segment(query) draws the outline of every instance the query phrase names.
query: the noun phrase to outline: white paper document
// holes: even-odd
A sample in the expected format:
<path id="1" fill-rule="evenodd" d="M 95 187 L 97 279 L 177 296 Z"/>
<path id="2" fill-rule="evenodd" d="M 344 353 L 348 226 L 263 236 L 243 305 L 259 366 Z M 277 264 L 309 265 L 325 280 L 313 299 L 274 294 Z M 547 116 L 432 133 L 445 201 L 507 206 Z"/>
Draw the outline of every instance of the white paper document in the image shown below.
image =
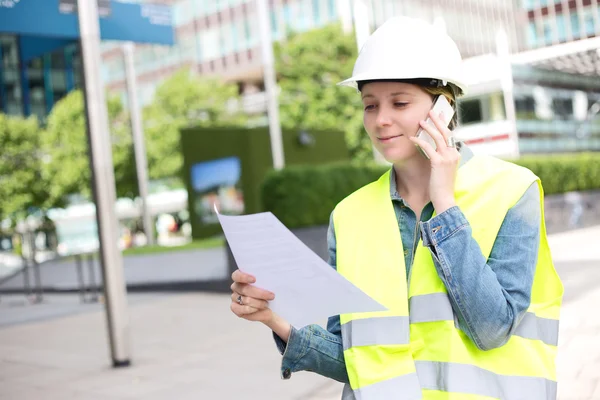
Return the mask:
<path id="1" fill-rule="evenodd" d="M 322 322 L 328 317 L 344 313 L 383 311 L 388 309 L 362 291 L 338 273 L 302 242 L 271 213 L 263 213 L 239 216 L 217 215 L 239 269 L 254 276 L 256 280 L 255 286 L 271 291 L 275 294 L 275 299 L 269 303 L 272 310 L 298 329 L 309 324 Z"/>

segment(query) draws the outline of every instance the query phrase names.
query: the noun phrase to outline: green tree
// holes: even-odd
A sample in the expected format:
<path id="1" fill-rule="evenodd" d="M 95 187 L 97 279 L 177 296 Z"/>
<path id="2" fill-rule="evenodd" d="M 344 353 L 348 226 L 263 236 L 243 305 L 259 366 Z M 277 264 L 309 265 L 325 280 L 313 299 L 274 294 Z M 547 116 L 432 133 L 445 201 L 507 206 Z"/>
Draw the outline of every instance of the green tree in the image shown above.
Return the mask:
<path id="1" fill-rule="evenodd" d="M 215 78 L 208 78 L 200 77 L 192 73 L 187 69 L 182 69 L 167 79 L 157 88 L 153 101 L 144 111 L 144 125 L 149 173 L 152 179 L 169 178 L 180 175 L 183 158 L 180 147 L 180 129 L 189 125 L 208 127 L 245 125 L 247 121 L 246 116 L 241 110 L 241 104 L 238 86 L 233 83 L 227 83 Z"/>
<path id="2" fill-rule="evenodd" d="M 62 206 L 69 196 L 78 194 L 91 199 L 91 172 L 89 160 L 89 148 L 86 130 L 86 119 L 82 91 L 73 91 L 55 105 L 48 117 L 46 130 L 41 137 L 41 141 L 44 158 L 42 170 L 45 181 L 49 182 L 47 207 Z M 137 193 L 137 185 L 131 135 L 129 121 L 118 98 L 110 98 L 107 103 L 114 170 L 118 197 L 134 197 Z"/>
<path id="3" fill-rule="evenodd" d="M 357 56 L 356 42 L 353 36 L 344 34 L 339 25 L 335 24 L 300 34 L 293 34 L 286 40 L 275 47 L 276 66 L 278 78 L 278 84 L 281 89 L 280 100 L 280 112 L 282 125 L 287 128 L 322 129 L 341 130 L 345 132 L 347 145 L 354 159 L 365 160 L 372 160 L 372 152 L 369 140 L 363 128 L 360 96 L 353 89 L 336 86 L 337 83 L 351 76 L 354 63 Z"/>
<path id="4" fill-rule="evenodd" d="M 23 217 L 30 207 L 40 206 L 46 196 L 44 192 L 46 186 L 41 179 L 40 167 L 41 163 L 41 155 L 39 149 L 41 130 L 35 117 L 26 119 L 18 117 L 10 117 L 0 113 L 0 221 L 8 217 Z"/>

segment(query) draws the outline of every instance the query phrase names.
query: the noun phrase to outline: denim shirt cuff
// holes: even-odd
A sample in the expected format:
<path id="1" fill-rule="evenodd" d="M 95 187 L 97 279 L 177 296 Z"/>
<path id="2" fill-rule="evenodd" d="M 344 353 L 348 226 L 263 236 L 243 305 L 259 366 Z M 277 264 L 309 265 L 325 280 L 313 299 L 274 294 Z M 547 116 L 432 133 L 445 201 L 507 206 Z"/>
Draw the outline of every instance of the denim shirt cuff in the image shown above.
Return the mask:
<path id="1" fill-rule="evenodd" d="M 272 332 L 273 338 L 275 342 L 277 348 L 280 354 L 283 355 L 287 347 L 287 343 L 280 338 L 275 332 Z"/>
<path id="2" fill-rule="evenodd" d="M 299 362 L 301 358 L 305 355 L 308 349 L 310 331 L 307 329 L 298 330 L 292 326 L 291 329 L 287 344 L 277 335 L 273 331 L 273 337 L 279 352 L 283 355 L 281 367 L 281 379 L 290 379 L 292 372 L 297 372 L 293 369 Z"/>
<path id="3" fill-rule="evenodd" d="M 458 206 L 454 206 L 440 214 L 435 216 L 428 221 L 422 222 L 420 224 L 422 240 L 425 247 L 430 247 L 435 246 L 454 234 L 456 232 L 469 224 L 466 218 Z"/>

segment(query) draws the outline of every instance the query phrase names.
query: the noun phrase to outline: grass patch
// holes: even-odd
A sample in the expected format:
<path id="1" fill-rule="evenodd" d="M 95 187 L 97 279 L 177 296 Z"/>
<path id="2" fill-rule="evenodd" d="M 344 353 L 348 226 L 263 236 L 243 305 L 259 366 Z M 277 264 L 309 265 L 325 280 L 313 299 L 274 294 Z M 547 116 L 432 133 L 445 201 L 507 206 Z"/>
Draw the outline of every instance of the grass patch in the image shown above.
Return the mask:
<path id="1" fill-rule="evenodd" d="M 179 246 L 164 246 L 156 245 L 127 249 L 122 252 L 124 256 L 136 255 L 153 254 L 165 253 L 190 250 L 205 249 L 217 248 L 224 246 L 225 240 L 223 236 L 217 236 L 209 238 L 194 240 L 192 242 Z"/>

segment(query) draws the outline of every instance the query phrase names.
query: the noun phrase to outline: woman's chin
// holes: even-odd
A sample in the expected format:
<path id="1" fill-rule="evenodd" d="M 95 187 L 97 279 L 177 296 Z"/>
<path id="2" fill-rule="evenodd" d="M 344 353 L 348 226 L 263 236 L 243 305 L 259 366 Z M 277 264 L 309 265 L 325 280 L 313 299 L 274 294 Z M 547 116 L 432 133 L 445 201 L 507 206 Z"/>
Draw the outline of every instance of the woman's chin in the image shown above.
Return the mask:
<path id="1" fill-rule="evenodd" d="M 386 161 L 393 164 L 399 162 L 405 161 L 413 157 L 418 153 L 418 149 L 414 146 L 404 146 L 400 147 L 378 149 L 378 150 Z"/>

